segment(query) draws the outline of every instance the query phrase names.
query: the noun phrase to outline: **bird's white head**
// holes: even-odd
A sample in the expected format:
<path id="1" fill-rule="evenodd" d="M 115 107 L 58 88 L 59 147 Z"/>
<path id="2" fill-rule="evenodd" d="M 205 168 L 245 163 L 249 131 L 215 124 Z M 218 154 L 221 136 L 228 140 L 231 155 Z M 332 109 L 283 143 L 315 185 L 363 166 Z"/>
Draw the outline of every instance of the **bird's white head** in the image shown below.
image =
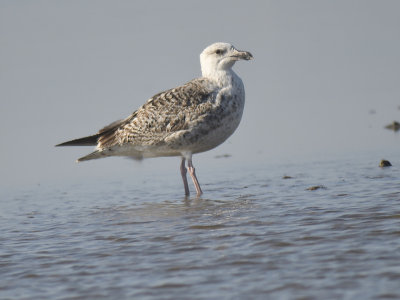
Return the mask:
<path id="1" fill-rule="evenodd" d="M 205 77 L 213 77 L 218 76 L 217 74 L 221 72 L 225 72 L 230 70 L 236 61 L 241 60 L 250 60 L 254 58 L 250 52 L 237 50 L 232 44 L 219 42 L 211 45 L 204 49 L 200 55 L 200 59 L 202 74 Z"/>

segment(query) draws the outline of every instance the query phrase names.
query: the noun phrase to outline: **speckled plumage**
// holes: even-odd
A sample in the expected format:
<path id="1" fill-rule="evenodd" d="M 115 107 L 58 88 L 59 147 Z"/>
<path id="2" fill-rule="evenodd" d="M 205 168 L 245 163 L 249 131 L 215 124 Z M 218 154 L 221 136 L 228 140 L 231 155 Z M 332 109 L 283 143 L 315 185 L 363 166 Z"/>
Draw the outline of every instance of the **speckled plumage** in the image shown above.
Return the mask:
<path id="1" fill-rule="evenodd" d="M 95 145 L 97 150 L 77 160 L 82 161 L 109 156 L 128 156 L 137 159 L 162 156 L 182 156 L 183 160 L 188 159 L 190 166 L 192 154 L 210 150 L 225 141 L 235 130 L 240 122 L 244 106 L 245 96 L 243 84 L 241 80 L 231 68 L 238 59 L 252 59 L 251 53 L 237 50 L 231 45 L 226 43 L 216 43 L 206 48 L 201 55 L 202 77 L 192 80 L 181 86 L 156 94 L 137 110 L 125 119 L 113 123 L 100 130 L 97 134 L 87 137 L 60 144 L 59 146 L 76 145 Z M 201 194 L 201 188 L 195 182 L 197 193 Z M 185 191 L 188 195 L 187 185 L 184 178 Z"/>

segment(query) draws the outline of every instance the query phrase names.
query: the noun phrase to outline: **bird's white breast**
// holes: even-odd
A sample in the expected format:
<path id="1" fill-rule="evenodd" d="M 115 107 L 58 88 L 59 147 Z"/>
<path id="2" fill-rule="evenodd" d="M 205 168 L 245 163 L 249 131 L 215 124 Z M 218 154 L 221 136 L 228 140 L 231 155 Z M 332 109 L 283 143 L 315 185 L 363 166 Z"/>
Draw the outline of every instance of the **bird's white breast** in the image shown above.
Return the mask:
<path id="1" fill-rule="evenodd" d="M 215 99 L 215 110 L 221 113 L 213 115 L 213 118 L 202 124 L 198 130 L 200 133 L 196 141 L 190 145 L 189 151 L 196 153 L 209 150 L 219 145 L 232 135 L 240 123 L 243 112 L 245 100 L 245 96 L 244 87 L 241 79 L 236 74 L 232 72 L 232 76 L 225 78 L 222 88 L 220 88 Z"/>

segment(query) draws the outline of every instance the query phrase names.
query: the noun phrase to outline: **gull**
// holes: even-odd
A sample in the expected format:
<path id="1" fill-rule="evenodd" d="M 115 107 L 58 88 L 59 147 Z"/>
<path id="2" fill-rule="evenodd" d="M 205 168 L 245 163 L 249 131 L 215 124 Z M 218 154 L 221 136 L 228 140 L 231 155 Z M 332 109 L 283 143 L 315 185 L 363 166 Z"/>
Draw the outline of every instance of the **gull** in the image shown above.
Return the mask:
<path id="1" fill-rule="evenodd" d="M 183 85 L 158 93 L 152 97 L 128 117 L 114 122 L 100 130 L 96 134 L 58 144 L 57 146 L 96 146 L 95 151 L 76 160 L 79 162 L 111 156 L 125 156 L 137 159 L 156 157 L 181 156 L 180 170 L 186 196 L 190 195 L 187 178 L 188 171 L 195 186 L 197 196 L 203 194 L 192 161 L 192 155 L 212 149 L 224 142 L 236 129 L 240 122 L 244 108 L 245 96 L 244 86 L 240 77 L 231 69 L 237 60 L 250 60 L 254 57 L 250 52 L 237 50 L 234 46 L 228 43 L 217 42 L 204 49 L 200 55 L 200 59 L 202 76 L 192 80 Z M 187 169 L 184 165 L 187 160 Z"/>

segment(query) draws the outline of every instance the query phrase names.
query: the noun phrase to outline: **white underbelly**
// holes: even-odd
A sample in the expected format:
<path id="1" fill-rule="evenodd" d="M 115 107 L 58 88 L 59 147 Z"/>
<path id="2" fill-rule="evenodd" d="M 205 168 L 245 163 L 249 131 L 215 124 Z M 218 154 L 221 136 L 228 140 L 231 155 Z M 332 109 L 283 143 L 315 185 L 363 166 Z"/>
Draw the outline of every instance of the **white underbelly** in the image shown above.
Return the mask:
<path id="1" fill-rule="evenodd" d="M 237 128 L 240 122 L 241 118 L 241 113 L 240 116 L 232 116 L 228 118 L 218 127 L 210 131 L 206 134 L 200 137 L 197 142 L 190 146 L 190 149 L 187 149 L 193 153 L 197 153 L 206 151 L 214 148 L 218 146 L 227 140 L 233 133 Z"/>

